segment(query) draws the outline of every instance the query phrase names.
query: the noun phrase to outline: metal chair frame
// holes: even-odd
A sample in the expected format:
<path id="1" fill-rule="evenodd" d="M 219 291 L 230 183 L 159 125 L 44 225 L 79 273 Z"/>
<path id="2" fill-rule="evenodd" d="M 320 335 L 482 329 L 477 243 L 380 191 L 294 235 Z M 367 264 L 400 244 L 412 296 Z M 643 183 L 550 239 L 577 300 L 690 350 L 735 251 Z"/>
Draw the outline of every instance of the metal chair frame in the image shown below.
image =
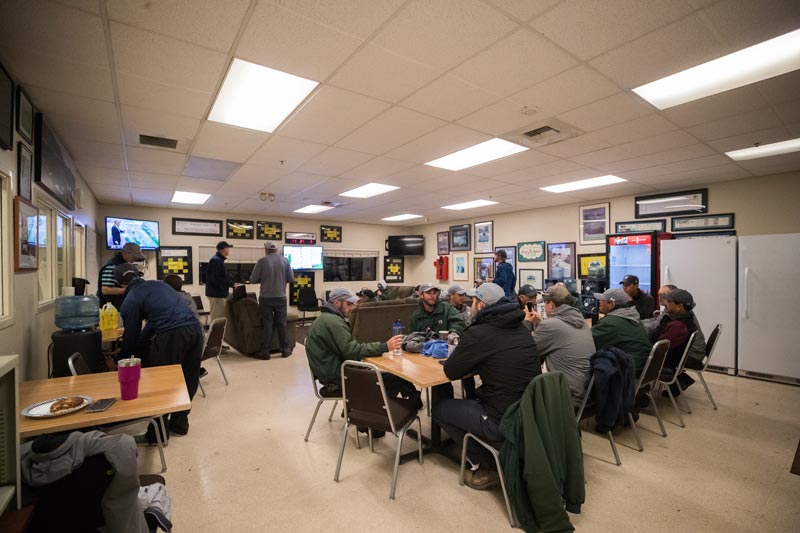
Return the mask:
<path id="1" fill-rule="evenodd" d="M 208 335 L 206 335 L 203 350 L 201 357 L 201 361 L 213 358 L 215 357 L 220 368 L 226 387 L 229 383 L 221 361 L 222 347 L 222 343 L 227 325 L 227 317 L 221 317 L 214 320 L 211 324 Z M 216 329 L 220 327 L 219 324 L 221 324 L 222 331 L 219 344 L 214 346 L 209 346 L 209 342 Z M 207 397 L 201 381 L 198 379 L 198 384 L 203 397 Z M 215 355 L 212 351 L 216 350 Z M 208 352 L 209 348 L 212 352 Z"/>
<path id="2" fill-rule="evenodd" d="M 586 390 L 582 403 L 576 416 L 576 420 L 579 425 L 582 420 L 582 416 L 588 401 L 590 394 L 594 387 L 595 380 L 595 376 L 592 375 Z M 621 462 L 614 438 L 612 430 L 608 430 L 607 434 L 615 460 L 617 466 L 621 466 Z M 638 432 L 636 435 L 638 441 Z"/>
<path id="3" fill-rule="evenodd" d="M 316 317 L 306 317 L 306 312 L 318 312 L 324 304 L 323 300 L 317 297 L 314 289 L 310 287 L 304 287 L 298 293 L 298 302 L 297 309 L 303 313 L 303 316 L 297 320 L 297 326 L 299 327 L 306 324 L 309 320 L 313 321 Z M 315 306 L 309 307 L 305 305 L 307 303 L 302 300 L 303 293 L 307 293 L 311 290 L 314 294 L 315 300 Z"/>
<path id="4" fill-rule="evenodd" d="M 459 485 L 464 486 L 465 482 L 466 460 L 467 449 L 469 440 L 473 440 L 492 454 L 498 473 L 509 521 L 512 528 L 518 528 L 519 524 L 510 502 L 498 450 L 493 445 L 471 433 L 466 433 L 463 440 L 461 457 L 460 470 Z"/>
<path id="5" fill-rule="evenodd" d="M 338 482 L 350 424 L 350 416 L 348 407 L 347 384 L 347 369 L 352 366 L 371 370 L 377 378 L 376 384 L 380 389 L 383 402 L 383 408 L 393 434 L 398 437 L 398 441 L 395 455 L 392 484 L 389 496 L 391 500 L 395 499 L 396 488 L 402 444 L 405 435 L 416 420 L 418 426 L 417 441 L 418 445 L 419 463 L 423 465 L 422 438 L 422 431 L 420 418 L 418 415 L 412 418 L 401 428 L 397 428 L 391 415 L 391 408 L 388 399 L 384 382 L 380 371 L 375 365 L 359 361 L 352 361 L 348 360 L 341 366 L 342 386 L 345 409 L 345 426 L 343 432 L 342 443 L 337 464 L 334 480 Z M 372 430 L 368 429 L 368 434 L 371 451 L 374 451 L 372 435 Z M 356 431 L 356 446 L 360 449 L 360 440 Z"/>
<path id="6" fill-rule="evenodd" d="M 662 372 L 669 346 L 669 340 L 661 340 L 654 344 L 642 370 L 636 390 L 636 398 L 644 386 L 651 386 L 645 393 L 649 400 L 650 404 L 653 408 L 660 427 L 662 437 L 667 437 L 667 435 L 663 421 L 652 393 L 654 386 L 658 383 L 658 379 Z M 648 372 L 656 359 L 655 358 L 660 350 L 664 350 L 659 356 L 661 360 L 659 367 L 654 374 L 655 378 L 646 383 L 644 381 Z M 643 448 L 637 432 L 635 432 L 639 447 L 639 451 L 643 451 Z M 632 426 L 636 430 L 636 422 L 629 413 Z"/>
<path id="7" fill-rule="evenodd" d="M 683 372 L 686 359 L 696 336 L 696 332 L 693 332 L 688 339 L 687 343 L 678 365 L 671 379 L 666 382 L 659 377 L 658 383 L 665 387 L 669 397 L 677 415 L 679 422 L 679 426 L 683 428 L 686 426 L 675 398 L 670 389 L 670 385 L 674 384 L 678 387 L 682 394 L 680 396 L 684 398 L 684 403 L 686 400 L 684 392 L 678 380 L 678 376 Z M 687 410 L 687 413 L 691 414 L 691 409 L 686 402 Z"/>
<path id="8" fill-rule="evenodd" d="M 307 443 L 317 415 L 322 404 L 326 401 L 333 401 L 334 403 L 329 416 L 328 421 L 331 422 L 339 400 L 344 400 L 343 396 L 335 397 L 328 397 L 322 396 L 317 388 L 317 379 L 314 375 L 310 367 L 309 366 L 312 382 L 312 388 L 317 399 L 317 403 L 306 433 L 304 439 Z"/>
<path id="9" fill-rule="evenodd" d="M 706 354 L 702 369 L 683 368 L 687 372 L 692 372 L 696 374 L 702 384 L 714 410 L 718 410 L 718 408 L 703 375 L 707 368 L 710 360 L 718 343 L 718 340 L 722 333 L 723 328 L 722 324 L 717 324 L 711 334 L 709 338 L 710 339 L 706 346 Z M 685 402 L 688 408 L 688 401 Z"/>

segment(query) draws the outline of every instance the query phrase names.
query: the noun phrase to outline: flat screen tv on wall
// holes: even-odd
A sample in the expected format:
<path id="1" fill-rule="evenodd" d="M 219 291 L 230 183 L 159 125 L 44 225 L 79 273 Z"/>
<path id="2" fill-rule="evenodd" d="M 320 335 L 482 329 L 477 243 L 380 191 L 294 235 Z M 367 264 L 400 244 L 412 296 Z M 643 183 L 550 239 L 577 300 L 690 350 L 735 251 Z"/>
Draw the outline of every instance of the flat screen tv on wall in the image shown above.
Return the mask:
<path id="1" fill-rule="evenodd" d="M 390 256 L 403 256 L 424 255 L 424 235 L 402 235 L 400 236 L 389 236 L 387 242 L 387 251 Z"/>
<path id="2" fill-rule="evenodd" d="M 142 250 L 153 250 L 158 249 L 160 245 L 159 230 L 159 223 L 155 221 L 125 218 L 119 217 L 105 217 L 106 235 L 106 248 L 112 250 L 121 250 L 126 243 L 131 242 L 138 244 Z"/>
<path id="3" fill-rule="evenodd" d="M 36 117 L 35 136 L 35 181 L 49 192 L 69 210 L 75 210 L 75 198 L 76 180 L 73 171 L 74 165 L 68 152 L 61 143 L 53 130 L 41 113 L 37 113 Z"/>

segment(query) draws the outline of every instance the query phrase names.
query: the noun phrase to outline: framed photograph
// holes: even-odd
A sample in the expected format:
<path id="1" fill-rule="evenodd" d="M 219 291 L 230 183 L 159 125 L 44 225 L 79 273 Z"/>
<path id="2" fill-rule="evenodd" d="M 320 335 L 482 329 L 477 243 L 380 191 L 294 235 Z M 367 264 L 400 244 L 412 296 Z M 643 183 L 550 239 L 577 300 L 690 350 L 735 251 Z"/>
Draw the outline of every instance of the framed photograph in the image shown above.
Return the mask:
<path id="1" fill-rule="evenodd" d="M 38 185 L 46 190 L 59 202 L 70 211 L 75 209 L 76 184 L 75 167 L 70 155 L 56 134 L 54 129 L 46 118 L 40 113 L 36 113 L 34 131 L 34 180 Z"/>
<path id="2" fill-rule="evenodd" d="M 651 231 L 666 231 L 666 219 L 656 219 L 652 220 L 634 221 L 615 222 L 615 233 L 631 233 Z"/>
<path id="3" fill-rule="evenodd" d="M 544 261 L 546 256 L 545 241 L 531 241 L 527 242 L 521 242 L 517 244 L 518 248 L 518 262 L 531 262 Z"/>
<path id="4" fill-rule="evenodd" d="M 315 233 L 301 232 L 285 232 L 285 243 L 289 244 L 304 245 L 309 245 L 316 244 L 317 240 Z"/>
<path id="5" fill-rule="evenodd" d="M 14 233 L 14 246 L 15 248 L 14 259 L 15 272 L 34 271 L 38 268 L 37 254 L 38 246 L 38 226 L 39 210 L 29 201 L 19 196 L 16 196 L 14 206 L 14 219 L 17 225 L 16 231 Z"/>
<path id="6" fill-rule="evenodd" d="M 0 65 L 0 149 L 5 150 L 13 150 L 14 114 L 14 83 L 11 77 L 2 65 Z"/>
<path id="7" fill-rule="evenodd" d="M 282 223 L 278 222 L 260 221 L 256 221 L 256 239 L 283 241 L 283 232 Z"/>
<path id="8" fill-rule="evenodd" d="M 698 189 L 686 191 L 635 197 L 635 219 L 650 218 L 660 216 L 691 215 L 708 213 L 708 189 Z"/>
<path id="9" fill-rule="evenodd" d="M 580 254 L 577 256 L 578 260 L 578 277 L 582 279 L 587 279 L 598 280 L 606 278 L 606 270 L 607 258 L 606 254 Z"/>
<path id="10" fill-rule="evenodd" d="M 17 131 L 28 144 L 32 144 L 34 138 L 33 134 L 34 130 L 34 115 L 33 106 L 29 99 L 20 86 L 17 89 L 16 101 L 17 105 L 16 126 Z"/>
<path id="11" fill-rule="evenodd" d="M 192 251 L 192 246 L 161 246 L 157 252 L 157 279 L 162 281 L 167 274 L 176 274 L 182 278 L 184 284 L 193 284 Z"/>
<path id="12" fill-rule="evenodd" d="M 481 281 L 485 282 L 495 277 L 495 265 L 493 257 L 474 257 L 474 275 L 475 281 Z"/>
<path id="13" fill-rule="evenodd" d="M 449 230 L 450 236 L 450 251 L 471 251 L 471 224 L 463 224 L 465 225 L 450 226 Z"/>
<path id="14" fill-rule="evenodd" d="M 327 243 L 342 243 L 342 226 L 320 225 L 320 242 Z"/>
<path id="15" fill-rule="evenodd" d="M 723 229 L 734 229 L 734 213 L 725 213 L 723 214 L 675 217 L 671 221 L 671 231 L 675 232 L 688 231 L 694 231 L 708 229 L 712 229 L 716 230 Z"/>
<path id="16" fill-rule="evenodd" d="M 441 232 L 437 232 L 437 255 L 446 255 L 450 253 L 449 232 L 445 231 Z"/>
<path id="17" fill-rule="evenodd" d="M 470 281 L 469 272 L 469 253 L 452 253 L 452 267 L 453 271 L 452 276 L 453 281 Z"/>
<path id="18" fill-rule="evenodd" d="M 516 246 L 499 246 L 494 248 L 494 252 L 496 253 L 500 250 L 506 251 L 507 257 L 506 262 L 511 265 L 512 269 L 516 270 L 516 256 L 517 250 Z"/>
<path id="19" fill-rule="evenodd" d="M 677 240 L 684 239 L 700 238 L 729 237 L 735 237 L 737 234 L 736 230 L 731 230 L 727 231 L 712 231 L 696 232 L 676 233 L 672 238 Z"/>
<path id="20" fill-rule="evenodd" d="M 583 206 L 579 206 L 579 223 L 580 237 L 579 241 L 581 245 L 604 244 L 605 235 L 609 232 L 610 202 Z"/>
<path id="21" fill-rule="evenodd" d="M 475 236 L 474 243 L 474 251 L 476 254 L 481 253 L 493 253 L 493 221 L 485 221 L 483 222 L 476 222 L 474 225 Z"/>
<path id="22" fill-rule="evenodd" d="M 384 259 L 383 278 L 388 283 L 403 283 L 404 279 L 404 257 L 400 256 L 392 257 L 394 256 L 385 256 Z"/>
<path id="23" fill-rule="evenodd" d="M 180 218 L 172 217 L 172 233 L 176 235 L 187 235 L 210 236 L 222 237 L 222 220 L 195 219 L 187 218 Z"/>
<path id="24" fill-rule="evenodd" d="M 32 200 L 32 192 L 31 187 L 33 172 L 33 153 L 25 144 L 20 141 L 17 145 L 17 154 L 18 184 L 17 191 L 18 195 L 28 200 Z"/>
<path id="25" fill-rule="evenodd" d="M 226 239 L 254 239 L 255 231 L 255 225 L 254 221 L 250 220 L 226 219 Z"/>
<path id="26" fill-rule="evenodd" d="M 548 253 L 548 278 L 557 280 L 566 279 L 574 279 L 576 276 L 576 265 L 575 242 L 566 242 L 564 243 L 550 243 L 547 245 Z"/>
<path id="27" fill-rule="evenodd" d="M 539 290 L 544 290 L 544 269 L 524 269 L 520 268 L 518 272 L 518 288 L 524 285 L 528 284 Z"/>

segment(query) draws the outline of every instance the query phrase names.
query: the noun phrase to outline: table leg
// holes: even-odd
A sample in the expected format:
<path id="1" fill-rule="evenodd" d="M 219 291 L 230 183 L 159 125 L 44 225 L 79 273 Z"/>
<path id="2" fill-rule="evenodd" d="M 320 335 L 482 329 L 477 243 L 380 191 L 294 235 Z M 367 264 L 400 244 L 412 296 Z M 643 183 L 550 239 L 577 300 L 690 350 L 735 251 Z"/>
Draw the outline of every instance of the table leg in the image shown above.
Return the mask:
<path id="1" fill-rule="evenodd" d="M 443 455 L 451 460 L 456 464 L 460 464 L 460 457 L 449 452 L 446 448 L 447 445 L 452 443 L 452 439 L 442 440 L 442 432 L 440 426 L 433 416 L 431 418 L 431 437 L 422 436 L 424 455 L 432 453 Z M 453 398 L 453 392 L 452 385 L 448 384 L 432 387 L 431 392 L 431 400 L 432 406 L 435 406 L 439 398 Z M 411 460 L 417 460 L 418 456 L 418 450 L 401 455 L 400 460 L 401 464 Z M 414 439 L 417 439 L 417 433 L 414 429 L 409 429 L 406 433 Z"/>

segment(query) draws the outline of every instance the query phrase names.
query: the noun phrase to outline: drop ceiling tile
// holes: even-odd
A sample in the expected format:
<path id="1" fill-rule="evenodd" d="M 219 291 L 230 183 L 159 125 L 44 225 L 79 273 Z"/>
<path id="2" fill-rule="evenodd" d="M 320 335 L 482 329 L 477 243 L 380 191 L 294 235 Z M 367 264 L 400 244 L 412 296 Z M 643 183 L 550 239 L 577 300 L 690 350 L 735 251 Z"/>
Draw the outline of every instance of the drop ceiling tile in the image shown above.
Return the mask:
<path id="1" fill-rule="evenodd" d="M 523 21 L 528 21 L 536 15 L 557 4 L 560 0 L 488 0 L 493 4 L 507 13 Z"/>
<path id="2" fill-rule="evenodd" d="M 280 201 L 283 201 L 290 196 L 297 193 L 328 180 L 329 177 L 301 171 L 295 171 L 286 176 L 274 181 L 266 186 L 265 190 L 275 193 Z M 297 206 L 302 208 L 302 205 Z"/>
<path id="3" fill-rule="evenodd" d="M 592 131 L 635 119 L 648 114 L 652 111 L 648 105 L 626 93 L 620 93 L 559 115 L 558 118 L 585 131 Z"/>
<path id="4" fill-rule="evenodd" d="M 361 204 L 371 203 L 376 200 L 370 199 L 360 199 L 344 197 L 340 197 L 339 194 L 352 189 L 358 186 L 354 181 L 337 178 L 333 178 L 310 187 L 299 193 L 292 196 L 292 200 L 299 200 L 306 203 L 318 203 L 324 201 L 331 201 Z M 388 196 L 392 194 L 391 192 L 381 196 Z"/>
<path id="5" fill-rule="evenodd" d="M 774 0 L 761 0 L 757 3 L 746 0 L 729 0 L 719 2 L 707 8 L 704 13 L 712 22 L 716 31 L 720 33 L 723 38 L 730 41 L 735 50 L 741 49 L 795 30 L 800 26 L 800 4 L 794 1 Z"/>
<path id="6" fill-rule="evenodd" d="M 775 106 L 774 110 L 783 123 L 788 124 L 800 122 L 800 99 L 787 102 Z"/>
<path id="7" fill-rule="evenodd" d="M 300 165 L 323 151 L 326 147 L 325 145 L 294 139 L 280 135 L 273 134 L 265 144 L 255 152 L 248 162 L 273 168 L 283 170 L 287 173 L 296 170 Z"/>
<path id="8" fill-rule="evenodd" d="M 653 163 L 647 160 L 640 158 L 632 158 L 612 162 L 592 165 L 593 167 L 604 172 L 619 176 L 620 173 L 652 167 Z"/>
<path id="9" fill-rule="evenodd" d="M 558 157 L 570 158 L 582 154 L 589 153 L 606 148 L 610 146 L 599 134 L 593 133 L 589 133 L 573 138 L 547 145 L 540 147 L 539 151 Z"/>
<path id="10" fill-rule="evenodd" d="M 490 139 L 489 136 L 452 124 L 448 124 L 442 128 L 412 141 L 405 145 L 386 154 L 387 157 L 419 163 L 424 163 Z"/>
<path id="11" fill-rule="evenodd" d="M 738 162 L 738 165 L 755 175 L 760 176 L 773 174 L 792 171 L 796 171 L 800 166 L 800 152 L 793 153 L 758 159 Z"/>
<path id="12" fill-rule="evenodd" d="M 440 176 L 436 179 L 417 184 L 414 188 L 416 190 L 431 191 L 438 192 L 445 195 L 457 195 L 470 194 L 477 190 L 485 190 L 484 185 L 479 185 L 476 189 L 476 184 L 482 183 L 485 184 L 488 180 L 477 176 L 473 176 L 459 172 L 449 172 L 447 175 Z"/>
<path id="13" fill-rule="evenodd" d="M 444 125 L 446 123 L 438 119 L 403 108 L 395 106 L 378 116 L 338 142 L 337 147 L 379 155 L 403 145 Z"/>
<path id="14" fill-rule="evenodd" d="M 785 126 L 746 133 L 712 141 L 707 143 L 713 148 L 723 153 L 729 151 L 747 148 L 753 146 L 757 143 L 763 145 L 787 140 L 793 137 L 792 133 Z"/>
<path id="15" fill-rule="evenodd" d="M 413 94 L 402 102 L 403 106 L 449 121 L 455 120 L 497 101 L 497 96 L 467 83 L 462 80 L 450 75 L 445 75 Z"/>
<path id="16" fill-rule="evenodd" d="M 570 159 L 575 162 L 584 165 L 594 167 L 598 165 L 619 161 L 631 158 L 631 154 L 617 147 L 612 147 L 571 157 Z"/>
<path id="17" fill-rule="evenodd" d="M 539 179 L 546 178 L 551 176 L 564 174 L 570 172 L 586 173 L 587 172 L 596 174 L 596 172 L 583 166 L 568 160 L 558 160 L 553 162 L 499 176 L 496 179 L 504 182 L 513 183 L 533 182 Z"/>
<path id="18" fill-rule="evenodd" d="M 148 78 L 120 73 L 117 78 L 121 104 L 197 119 L 204 118 L 212 103 L 212 93 L 208 91 L 202 91 L 160 83 Z"/>
<path id="19" fill-rule="evenodd" d="M 450 0 L 428 1 L 416 0 L 407 3 L 404 7 L 378 34 L 374 39 L 374 43 L 422 63 L 445 69 L 449 69 L 502 37 L 514 28 L 515 23 L 496 10 L 477 0 Z"/>
<path id="20" fill-rule="evenodd" d="M 673 172 L 682 172 L 705 169 L 722 165 L 724 165 L 730 162 L 729 158 L 720 154 L 715 154 L 708 156 L 666 164 L 663 166 Z"/>
<path id="21" fill-rule="evenodd" d="M 413 189 L 414 185 L 418 183 L 430 180 L 434 180 L 439 177 L 450 173 L 450 171 L 424 165 L 415 165 L 415 166 L 382 179 L 382 183 L 398 186 L 405 189 Z"/>
<path id="22" fill-rule="evenodd" d="M 639 140 L 678 129 L 675 125 L 657 114 L 650 114 L 645 116 L 599 130 L 595 133 L 608 142 L 612 144 L 619 145 L 633 141 Z"/>
<path id="23" fill-rule="evenodd" d="M 661 152 L 670 149 L 696 144 L 698 139 L 682 130 L 676 130 L 663 134 L 645 138 L 640 140 L 623 144 L 620 147 L 629 153 L 640 156 Z"/>
<path id="24" fill-rule="evenodd" d="M 132 107 L 126 105 L 122 107 L 122 112 L 126 144 L 130 146 L 139 146 L 139 135 L 147 135 L 178 140 L 178 152 L 185 152 L 198 132 L 201 121 L 197 119 L 168 114 L 152 110 Z"/>
<path id="25" fill-rule="evenodd" d="M 132 188 L 131 193 L 134 205 L 142 205 L 167 207 L 173 195 L 173 191 L 153 189 Z"/>
<path id="26" fill-rule="evenodd" d="M 557 161 L 557 157 L 531 149 L 498 160 L 471 167 L 461 172 L 483 177 L 491 178 L 524 169 L 541 165 L 552 162 Z"/>
<path id="27" fill-rule="evenodd" d="M 206 121 L 203 125 L 200 133 L 197 137 L 192 151 L 192 155 L 208 158 L 239 162 L 247 161 L 253 154 L 269 137 L 267 133 L 230 126 L 213 122 Z"/>
<path id="28" fill-rule="evenodd" d="M 228 52 L 233 42 L 248 6 L 250 0 L 197 0 L 173 2 L 153 2 L 149 0 L 109 0 L 107 3 L 108 17 L 112 20 L 223 52 Z"/>
<path id="29" fill-rule="evenodd" d="M 132 171 L 152 172 L 179 175 L 184 167 L 186 156 L 183 154 L 161 150 L 129 146 L 126 148 L 129 168 Z"/>
<path id="30" fill-rule="evenodd" d="M 545 116 L 552 116 L 612 95 L 620 91 L 618 87 L 592 69 L 584 65 L 580 65 L 508 97 L 508 99 L 519 104 L 540 109 L 539 113 Z"/>
<path id="31" fill-rule="evenodd" d="M 617 173 L 617 176 L 630 181 L 642 182 L 649 179 L 663 177 L 670 175 L 670 171 L 661 166 L 652 166 L 650 167 Z"/>
<path id="32" fill-rule="evenodd" d="M 81 97 L 112 102 L 114 97 L 111 74 L 107 66 L 97 66 L 72 61 L 62 58 L 40 54 L 27 49 L 23 49 L 14 54 L 15 76 L 24 88 L 32 87 L 38 87 Z"/>
<path id="33" fill-rule="evenodd" d="M 106 122 L 86 120 L 87 121 L 77 121 L 72 118 L 57 114 L 48 114 L 47 117 L 60 139 L 76 139 L 84 141 L 91 141 L 109 143 L 113 143 L 122 139 L 119 126 L 116 119 Z"/>
<path id="34" fill-rule="evenodd" d="M 257 190 L 261 191 L 268 185 L 288 175 L 291 171 L 287 169 L 280 169 L 276 167 L 257 165 L 250 163 L 244 165 L 230 178 L 226 184 L 248 186 L 258 186 Z"/>
<path id="35" fill-rule="evenodd" d="M 377 157 L 355 168 L 340 174 L 340 177 L 351 180 L 359 180 L 365 183 L 370 182 L 379 182 L 383 183 L 385 178 L 414 167 L 414 163 L 383 157 Z"/>
<path id="36" fill-rule="evenodd" d="M 95 0 L 55 0 L 60 4 L 61 4 L 93 14 L 98 15 L 100 14 L 100 8 L 98 4 Z"/>
<path id="37" fill-rule="evenodd" d="M 178 175 L 173 175 L 153 173 L 143 172 L 129 172 L 129 178 L 131 186 L 135 188 L 150 189 L 154 189 L 174 191 L 178 182 L 182 177 Z"/>
<path id="38" fill-rule="evenodd" d="M 116 107 L 112 102 L 87 98 L 35 87 L 26 88 L 26 92 L 34 105 L 47 117 L 54 115 L 80 122 L 91 122 L 96 121 L 106 125 L 117 122 L 117 116 Z"/>
<path id="39" fill-rule="evenodd" d="M 556 174 L 545 176 L 536 176 L 534 180 L 529 185 L 537 187 L 551 186 L 552 185 L 568 183 L 575 181 L 597 177 L 600 175 L 596 170 L 585 167 L 579 167 L 578 169 Z"/>
<path id="40" fill-rule="evenodd" d="M 372 159 L 372 155 L 354 151 L 331 147 L 303 164 L 299 168 L 301 171 L 330 177 L 340 174 L 358 166 L 368 160 Z"/>
<path id="41" fill-rule="evenodd" d="M 275 3 L 323 25 L 328 26 L 362 39 L 369 37 L 382 24 L 403 4 L 404 0 L 383 0 L 379 2 L 372 0 L 349 0 L 345 2 L 310 0 L 275 0 Z"/>
<path id="42" fill-rule="evenodd" d="M 390 104 L 348 91 L 330 86 L 322 86 L 301 109 L 282 126 L 278 132 L 283 135 L 297 139 L 324 144 L 332 144 L 389 108 Z"/>
<path id="43" fill-rule="evenodd" d="M 117 73 L 144 77 L 164 84 L 207 92 L 214 91 L 227 65 L 225 54 L 146 31 L 116 23 L 111 21 L 110 26 Z"/>
<path id="44" fill-rule="evenodd" d="M 221 187 L 222 183 L 218 181 L 181 176 L 175 186 L 176 190 L 212 194 Z"/>
<path id="45" fill-rule="evenodd" d="M 82 164 L 76 165 L 81 176 L 87 183 L 95 183 L 122 186 L 127 186 L 128 182 L 128 173 L 123 169 L 113 169 Z"/>
<path id="46" fill-rule="evenodd" d="M 783 124 L 776 114 L 769 108 L 765 108 L 759 110 L 751 111 L 734 116 L 718 120 L 705 123 L 688 129 L 690 133 L 703 140 L 708 141 L 719 139 L 749 132 L 757 131 L 779 127 Z"/>
<path id="47" fill-rule="evenodd" d="M 559 45 L 583 59 L 587 59 L 608 51 L 684 16 L 692 11 L 692 6 L 687 2 L 681 1 L 645 3 L 637 0 L 607 0 L 603 2 L 596 2 L 592 0 L 578 0 L 570 2 L 563 2 L 532 22 L 531 26 Z"/>
<path id="48" fill-rule="evenodd" d="M 235 57 L 319 82 L 326 80 L 359 46 L 361 40 L 354 37 L 295 13 L 283 7 L 267 2 L 259 2 L 248 23 L 235 52 Z"/>
<path id="49" fill-rule="evenodd" d="M 547 122 L 547 117 L 536 115 L 531 116 L 523 112 L 523 106 L 507 99 L 503 99 L 489 106 L 458 120 L 457 124 L 496 136 L 502 135 L 525 128 L 525 131 L 538 127 Z"/>
<path id="50" fill-rule="evenodd" d="M 662 114 L 677 125 L 683 127 L 688 127 L 728 117 L 750 111 L 765 108 L 769 104 L 755 85 L 749 85 L 690 102 L 664 110 Z"/>
<path id="51" fill-rule="evenodd" d="M 182 172 L 182 176 L 214 181 L 221 182 L 225 181 L 229 178 L 241 168 L 241 164 L 234 162 L 216 159 L 209 159 L 192 155 L 188 159 Z"/>
<path id="52" fill-rule="evenodd" d="M 699 143 L 691 145 L 644 156 L 643 158 L 653 162 L 656 165 L 665 165 L 669 163 L 701 157 L 714 154 L 714 151 L 705 145 Z"/>
<path id="53" fill-rule="evenodd" d="M 800 70 L 796 70 L 791 72 L 759 82 L 757 86 L 773 106 L 787 102 L 798 100 L 798 87 L 800 87 Z"/>
<path id="54" fill-rule="evenodd" d="M 451 74 L 471 84 L 502 97 L 507 96 L 544 80 L 574 66 L 576 62 L 571 56 L 541 36 L 526 28 L 521 28 L 455 68 Z"/>
<path id="55" fill-rule="evenodd" d="M 68 150 L 76 164 L 119 169 L 126 169 L 125 160 L 121 144 L 106 143 L 102 143 L 90 141 L 81 141 L 77 139 L 67 138 L 65 144 Z"/>
<path id="56" fill-rule="evenodd" d="M 439 70 L 411 60 L 372 44 L 367 44 L 347 61 L 335 74 L 330 80 L 330 84 L 378 99 L 396 103 L 416 90 L 428 83 L 439 75 Z"/>
<path id="57" fill-rule="evenodd" d="M 90 187 L 93 193 L 99 200 L 106 199 L 114 201 L 119 200 L 130 202 L 131 198 L 130 189 L 126 186 L 106 185 L 94 183 Z"/>

